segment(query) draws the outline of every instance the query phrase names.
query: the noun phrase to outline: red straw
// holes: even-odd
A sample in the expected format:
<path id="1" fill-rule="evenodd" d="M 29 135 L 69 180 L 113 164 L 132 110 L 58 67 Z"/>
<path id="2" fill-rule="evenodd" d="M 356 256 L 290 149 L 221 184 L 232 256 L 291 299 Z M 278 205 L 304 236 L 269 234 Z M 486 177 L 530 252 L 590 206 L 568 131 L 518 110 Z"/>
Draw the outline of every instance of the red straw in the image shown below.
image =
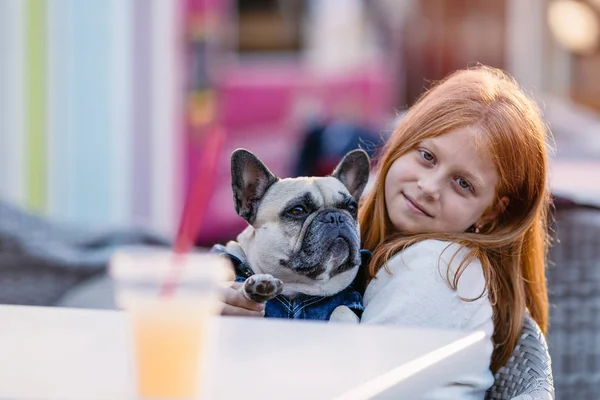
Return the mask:
<path id="1" fill-rule="evenodd" d="M 206 137 L 198 169 L 198 173 L 194 180 L 185 204 L 173 249 L 174 257 L 171 272 L 161 287 L 160 296 L 168 296 L 172 295 L 176 287 L 179 274 L 178 266 L 182 264 L 184 254 L 188 252 L 192 247 L 199 231 L 210 198 L 215 184 L 217 168 L 223 146 L 225 135 L 221 128 L 214 126 Z"/>

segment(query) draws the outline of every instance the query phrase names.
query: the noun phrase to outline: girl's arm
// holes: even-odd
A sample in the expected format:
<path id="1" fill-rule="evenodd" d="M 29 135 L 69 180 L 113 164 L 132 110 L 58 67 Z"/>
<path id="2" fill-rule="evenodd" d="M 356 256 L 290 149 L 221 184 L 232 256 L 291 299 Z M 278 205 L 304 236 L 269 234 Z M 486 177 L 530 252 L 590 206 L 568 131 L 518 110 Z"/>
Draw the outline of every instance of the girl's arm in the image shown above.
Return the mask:
<path id="1" fill-rule="evenodd" d="M 416 244 L 393 257 L 388 263 L 391 275 L 382 268 L 375 279 L 370 282 L 364 296 L 365 308 L 362 323 L 388 324 L 436 328 L 475 330 L 483 329 L 491 335 L 493 330 L 492 317 L 492 309 L 486 294 L 477 300 L 467 301 L 462 299 L 475 299 L 481 295 L 485 287 L 485 280 L 479 260 L 473 260 L 466 268 L 460 277 L 457 290 L 452 289 L 448 279 L 452 282 L 458 267 L 466 255 L 467 249 L 461 249 L 458 245 L 440 241 L 428 240 Z"/>
<path id="2" fill-rule="evenodd" d="M 449 269 L 451 282 L 460 263 L 466 255 L 466 250 L 462 250 L 456 245 L 445 242 L 428 240 L 414 245 L 392 258 L 389 262 L 390 275 L 382 268 L 375 279 L 368 286 L 365 293 L 365 309 L 361 323 L 380 324 L 391 324 L 432 329 L 483 330 L 486 335 L 486 346 L 480 355 L 472 361 L 480 372 L 463 375 L 452 384 L 433 390 L 425 399 L 483 399 L 486 391 L 493 383 L 493 377 L 489 368 L 493 347 L 491 337 L 493 332 L 492 307 L 486 295 L 475 301 L 465 301 L 460 297 L 473 299 L 480 295 L 485 286 L 485 282 L 481 265 L 478 260 L 473 260 L 460 277 L 457 290 L 452 289 L 448 283 L 446 273 Z"/>

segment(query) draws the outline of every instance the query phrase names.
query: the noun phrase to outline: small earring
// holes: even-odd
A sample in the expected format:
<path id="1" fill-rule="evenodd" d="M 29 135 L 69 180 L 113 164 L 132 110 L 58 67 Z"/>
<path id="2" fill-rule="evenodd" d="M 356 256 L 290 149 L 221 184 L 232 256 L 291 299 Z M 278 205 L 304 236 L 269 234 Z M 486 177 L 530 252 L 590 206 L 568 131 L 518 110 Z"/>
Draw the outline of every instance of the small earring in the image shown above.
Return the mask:
<path id="1" fill-rule="evenodd" d="M 476 226 L 475 228 L 475 232 L 477 235 L 480 231 L 480 230 L 479 226 Z"/>

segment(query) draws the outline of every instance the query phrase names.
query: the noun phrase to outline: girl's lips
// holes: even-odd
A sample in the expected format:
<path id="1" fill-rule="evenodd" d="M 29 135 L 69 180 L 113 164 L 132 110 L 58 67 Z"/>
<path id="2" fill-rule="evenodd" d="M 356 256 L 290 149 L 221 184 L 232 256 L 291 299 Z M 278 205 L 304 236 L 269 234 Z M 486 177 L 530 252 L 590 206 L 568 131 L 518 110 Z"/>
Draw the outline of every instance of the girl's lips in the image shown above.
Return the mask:
<path id="1" fill-rule="evenodd" d="M 422 215 L 432 218 L 432 215 L 431 215 L 424 210 L 422 206 L 417 203 L 409 197 L 406 194 L 402 193 L 406 200 L 410 208 L 416 212 Z"/>

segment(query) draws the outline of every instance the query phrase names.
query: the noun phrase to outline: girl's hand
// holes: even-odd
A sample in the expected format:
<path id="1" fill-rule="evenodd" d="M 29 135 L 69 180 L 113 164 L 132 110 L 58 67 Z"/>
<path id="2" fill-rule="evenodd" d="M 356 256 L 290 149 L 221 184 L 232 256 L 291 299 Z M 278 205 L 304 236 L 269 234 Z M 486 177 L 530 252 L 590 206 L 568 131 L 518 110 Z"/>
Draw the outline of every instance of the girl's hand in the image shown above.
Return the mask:
<path id="1" fill-rule="evenodd" d="M 233 282 L 232 286 L 227 288 L 223 288 L 223 301 L 224 305 L 221 314 L 224 315 L 246 316 L 257 317 L 263 317 L 264 315 L 265 303 L 258 303 L 247 299 L 239 290 L 243 283 L 239 282 Z"/>

